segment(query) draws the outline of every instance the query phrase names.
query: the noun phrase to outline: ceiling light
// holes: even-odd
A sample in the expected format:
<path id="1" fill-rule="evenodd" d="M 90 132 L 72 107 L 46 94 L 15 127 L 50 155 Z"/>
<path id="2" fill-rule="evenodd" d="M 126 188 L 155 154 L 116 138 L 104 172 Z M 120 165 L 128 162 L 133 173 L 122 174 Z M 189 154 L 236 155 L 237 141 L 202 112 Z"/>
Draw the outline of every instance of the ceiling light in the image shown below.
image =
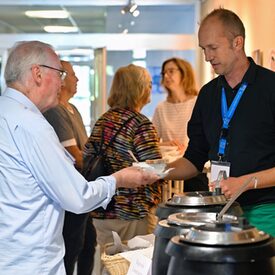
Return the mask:
<path id="1" fill-rule="evenodd" d="M 94 59 L 94 51 L 90 48 L 74 48 L 72 49 L 68 49 L 56 50 L 57 54 L 61 56 L 88 56 L 92 59 Z"/>
<path id="2" fill-rule="evenodd" d="M 26 11 L 25 14 L 26 16 L 34 18 L 68 18 L 70 14 L 69 13 L 69 12 L 62 10 L 35 10 L 30 11 Z"/>
<path id="3" fill-rule="evenodd" d="M 135 59 L 145 59 L 146 57 L 146 50 L 141 48 L 136 48 L 138 49 L 134 49 L 132 54 L 132 58 Z"/>
<path id="4" fill-rule="evenodd" d="M 129 12 L 132 13 L 137 9 L 138 5 L 134 3 L 133 3 L 130 5 Z"/>
<path id="5" fill-rule="evenodd" d="M 125 14 L 129 11 L 126 10 L 126 8 L 125 6 L 122 10 L 121 8 L 121 13 L 124 14 Z"/>
<path id="6" fill-rule="evenodd" d="M 133 13 L 132 13 L 134 17 L 135 17 L 139 16 L 140 12 L 140 11 L 136 9 Z"/>
<path id="7" fill-rule="evenodd" d="M 130 0 L 128 4 L 129 5 L 127 5 L 121 9 L 121 13 L 124 14 L 129 13 L 136 17 L 138 16 L 140 12 L 137 9 L 138 5 L 132 0 Z"/>
<path id="8" fill-rule="evenodd" d="M 46 32 L 53 33 L 66 33 L 77 32 L 80 30 L 76 27 L 72 26 L 45 26 L 44 29 Z"/>

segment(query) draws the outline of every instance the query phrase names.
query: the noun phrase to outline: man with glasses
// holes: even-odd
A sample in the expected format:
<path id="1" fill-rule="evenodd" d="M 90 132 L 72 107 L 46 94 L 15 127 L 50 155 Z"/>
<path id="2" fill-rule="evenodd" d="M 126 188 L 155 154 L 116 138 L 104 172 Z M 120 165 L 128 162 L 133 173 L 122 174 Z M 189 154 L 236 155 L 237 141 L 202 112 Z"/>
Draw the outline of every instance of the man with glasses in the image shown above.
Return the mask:
<path id="1" fill-rule="evenodd" d="M 64 209 L 76 213 L 85 213 L 99 207 L 106 207 L 119 186 L 129 188 L 152 183 L 160 178 L 156 175 L 131 166 L 106 177 L 102 177 L 92 182 L 87 182 L 75 168 L 71 157 L 60 143 L 54 130 L 43 116 L 42 113 L 58 104 L 58 97 L 64 73 L 59 59 L 50 45 L 37 41 L 19 42 L 11 49 L 5 69 L 5 78 L 7 87 L 0 99 L 0 242 L 0 274 L 28 274 L 51 275 L 65 275 L 65 270 L 63 262 L 64 246 L 62 235 L 64 216 Z"/>

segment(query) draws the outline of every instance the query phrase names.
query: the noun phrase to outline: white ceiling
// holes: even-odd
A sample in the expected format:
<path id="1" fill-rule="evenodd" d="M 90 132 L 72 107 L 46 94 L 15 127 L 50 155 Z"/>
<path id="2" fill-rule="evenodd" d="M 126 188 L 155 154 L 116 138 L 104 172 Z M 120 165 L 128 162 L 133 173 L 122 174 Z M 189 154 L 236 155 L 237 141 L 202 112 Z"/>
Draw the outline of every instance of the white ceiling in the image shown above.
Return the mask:
<path id="1" fill-rule="evenodd" d="M 45 5 L 57 5 L 78 6 L 108 6 L 125 5 L 130 1 L 126 0 L 47 0 L 42 4 Z M 189 4 L 198 2 L 202 2 L 202 0 L 135 0 L 134 2 L 140 5 L 174 5 Z M 0 0 L 0 5 L 41 5 L 41 0 Z"/>
<path id="2" fill-rule="evenodd" d="M 87 34 L 90 33 L 121 33 L 121 29 L 117 29 L 112 28 L 112 31 L 107 25 L 107 21 L 110 27 L 110 20 L 112 20 L 112 25 L 117 26 L 121 25 L 121 21 L 127 17 L 120 14 L 120 9 L 124 6 L 128 4 L 128 0 L 52 0 L 29 0 L 0 0 L 0 34 L 19 34 L 46 33 L 42 28 L 46 25 L 54 25 L 77 26 L 79 29 L 79 33 Z M 170 7 L 181 6 L 186 6 L 200 3 L 202 0 L 136 0 L 140 10 L 148 10 L 153 13 L 151 20 L 154 20 L 155 24 L 160 26 L 162 18 L 154 16 L 158 10 L 164 10 Z M 71 15 L 69 19 L 32 19 L 25 16 L 24 11 L 27 10 L 36 10 L 38 9 L 48 9 L 67 10 Z M 158 19 L 160 23 L 155 23 Z"/>

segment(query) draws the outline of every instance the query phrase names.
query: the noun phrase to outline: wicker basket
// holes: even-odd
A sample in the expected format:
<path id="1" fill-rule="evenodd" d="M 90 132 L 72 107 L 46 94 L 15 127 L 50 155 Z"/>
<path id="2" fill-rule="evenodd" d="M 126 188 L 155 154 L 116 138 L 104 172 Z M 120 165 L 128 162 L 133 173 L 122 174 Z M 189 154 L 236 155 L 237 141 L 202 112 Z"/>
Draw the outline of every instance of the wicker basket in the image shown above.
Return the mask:
<path id="1" fill-rule="evenodd" d="M 112 255 L 107 255 L 106 252 L 106 248 L 108 248 L 108 246 L 112 246 L 114 244 L 106 244 L 104 248 L 104 250 L 102 254 L 101 259 L 104 265 L 104 266 L 110 275 L 126 275 L 128 271 L 130 264 L 127 260 L 118 254 Z"/>

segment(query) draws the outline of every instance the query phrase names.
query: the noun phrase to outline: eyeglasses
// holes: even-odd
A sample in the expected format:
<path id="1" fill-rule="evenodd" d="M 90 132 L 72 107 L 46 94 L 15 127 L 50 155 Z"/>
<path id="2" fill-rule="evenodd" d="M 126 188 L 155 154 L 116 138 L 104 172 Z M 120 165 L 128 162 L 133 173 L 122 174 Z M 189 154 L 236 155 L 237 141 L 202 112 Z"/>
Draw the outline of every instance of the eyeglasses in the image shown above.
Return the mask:
<path id="1" fill-rule="evenodd" d="M 67 72 L 63 70 L 59 69 L 46 65 L 44 65 L 40 64 L 39 66 L 54 70 L 59 72 L 61 80 L 63 81 L 66 77 L 67 76 Z"/>
<path id="2" fill-rule="evenodd" d="M 164 77 L 166 73 L 168 76 L 172 76 L 176 71 L 180 71 L 179 70 L 178 68 L 171 68 L 166 70 L 165 70 L 161 72 L 161 76 Z"/>

